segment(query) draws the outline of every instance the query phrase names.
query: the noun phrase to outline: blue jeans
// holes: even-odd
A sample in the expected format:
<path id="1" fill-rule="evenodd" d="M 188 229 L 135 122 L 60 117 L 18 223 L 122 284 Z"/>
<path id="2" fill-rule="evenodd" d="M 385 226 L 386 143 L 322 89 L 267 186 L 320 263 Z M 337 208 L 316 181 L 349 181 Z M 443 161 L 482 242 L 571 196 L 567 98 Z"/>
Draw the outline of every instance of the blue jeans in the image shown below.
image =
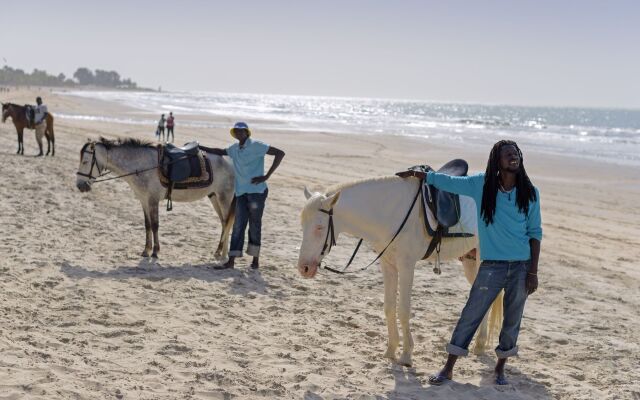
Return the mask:
<path id="1" fill-rule="evenodd" d="M 247 254 L 255 257 L 259 256 L 261 241 L 261 221 L 268 193 L 268 189 L 261 193 L 250 193 L 241 195 L 236 197 L 235 215 L 235 219 L 231 237 L 229 257 L 241 257 L 243 248 L 246 228 L 248 222 L 249 228 L 249 239 L 247 249 Z"/>
<path id="2" fill-rule="evenodd" d="M 453 333 L 451 340 L 446 349 L 448 353 L 465 357 L 468 353 L 468 347 L 484 316 L 501 290 L 505 289 L 504 300 L 504 318 L 499 340 L 499 344 L 495 350 L 498 358 L 507 358 L 517 354 L 518 349 L 516 345 L 527 294 L 525 282 L 530 265 L 530 261 L 491 261 L 487 260 L 482 262 L 477 276 L 472 287 L 469 297 Z"/>

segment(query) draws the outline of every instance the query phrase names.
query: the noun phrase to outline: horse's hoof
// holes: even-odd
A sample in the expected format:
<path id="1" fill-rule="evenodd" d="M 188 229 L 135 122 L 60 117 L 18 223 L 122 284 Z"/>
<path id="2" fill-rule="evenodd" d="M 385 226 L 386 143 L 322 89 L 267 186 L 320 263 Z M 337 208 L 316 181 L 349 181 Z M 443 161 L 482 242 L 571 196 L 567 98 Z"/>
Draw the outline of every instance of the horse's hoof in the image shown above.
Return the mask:
<path id="1" fill-rule="evenodd" d="M 396 357 L 395 352 L 395 350 L 389 349 L 388 348 L 384 355 L 385 358 L 395 361 Z"/>
<path id="2" fill-rule="evenodd" d="M 158 257 L 157 253 L 155 252 L 151 254 L 151 256 L 152 258 L 157 259 Z"/>
<path id="3" fill-rule="evenodd" d="M 148 250 L 147 252 L 146 250 L 142 252 L 141 256 L 145 258 L 149 257 L 149 255 Z"/>
<path id="4" fill-rule="evenodd" d="M 397 363 L 402 366 L 409 367 L 413 366 L 412 365 L 411 357 L 407 355 L 403 354 L 400 358 Z"/>

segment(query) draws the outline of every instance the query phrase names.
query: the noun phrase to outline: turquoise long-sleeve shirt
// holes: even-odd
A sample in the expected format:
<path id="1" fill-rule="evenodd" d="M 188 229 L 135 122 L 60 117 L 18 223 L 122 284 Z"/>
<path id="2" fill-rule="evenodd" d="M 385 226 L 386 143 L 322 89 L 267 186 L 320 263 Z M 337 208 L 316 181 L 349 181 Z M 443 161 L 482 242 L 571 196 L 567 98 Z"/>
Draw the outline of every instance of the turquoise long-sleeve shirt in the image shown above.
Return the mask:
<path id="1" fill-rule="evenodd" d="M 504 193 L 499 190 L 497 194 L 495 215 L 492 224 L 487 225 L 481 215 L 482 195 L 485 175 L 484 173 L 468 176 L 450 176 L 429 171 L 426 178 L 427 183 L 433 185 L 437 188 L 448 192 L 471 197 L 475 200 L 477 213 L 480 254 L 482 260 L 502 260 L 506 261 L 529 260 L 531 257 L 529 239 L 536 239 L 541 242 L 542 235 L 539 191 L 536 187 L 536 201 L 530 201 L 528 214 L 520 213 L 516 200 L 516 187 L 509 193 Z"/>

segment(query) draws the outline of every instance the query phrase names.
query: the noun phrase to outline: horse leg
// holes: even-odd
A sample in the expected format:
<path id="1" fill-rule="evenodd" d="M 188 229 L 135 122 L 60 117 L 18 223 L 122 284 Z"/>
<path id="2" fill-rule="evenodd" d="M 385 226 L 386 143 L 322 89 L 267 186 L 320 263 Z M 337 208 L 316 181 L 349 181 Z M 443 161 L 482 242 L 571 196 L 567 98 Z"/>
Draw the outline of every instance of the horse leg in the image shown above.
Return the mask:
<path id="1" fill-rule="evenodd" d="M 386 261 L 382 261 L 381 269 L 382 269 L 384 285 L 384 311 L 386 319 L 388 331 L 388 340 L 387 349 L 384 356 L 387 358 L 394 360 L 396 359 L 396 353 L 399 343 L 399 336 L 397 322 L 397 300 L 398 278 L 398 273 L 397 269 Z"/>
<path id="2" fill-rule="evenodd" d="M 226 259 L 228 254 L 230 235 L 231 230 L 233 226 L 235 217 L 235 196 L 231 196 L 230 200 L 226 195 L 220 194 L 212 198 L 212 203 L 215 202 L 214 208 L 216 208 L 222 224 L 222 230 L 219 244 L 214 256 L 221 259 Z"/>
<path id="3" fill-rule="evenodd" d="M 144 257 L 149 257 L 149 253 L 152 249 L 152 237 L 151 220 L 148 212 L 146 208 L 144 206 L 143 209 L 145 221 L 146 241 L 144 251 L 143 251 L 141 256 Z"/>
<path id="4" fill-rule="evenodd" d="M 23 141 L 23 129 L 19 129 L 17 130 L 18 140 L 18 150 L 16 154 L 24 154 Z"/>
<path id="5" fill-rule="evenodd" d="M 45 131 L 44 135 L 47 141 L 47 150 L 46 155 L 47 157 L 50 153 L 51 149 L 51 139 L 49 129 L 48 131 L 48 127 Z"/>
<path id="6" fill-rule="evenodd" d="M 153 250 L 151 256 L 153 258 L 157 258 L 160 250 L 160 246 L 158 234 L 159 224 L 159 207 L 157 201 L 151 201 L 149 205 L 149 214 L 153 236 L 154 241 Z"/>
<path id="7" fill-rule="evenodd" d="M 411 306 L 411 296 L 414 274 L 414 267 L 407 262 L 398 263 L 398 291 L 399 299 L 398 316 L 402 330 L 403 336 L 403 350 L 401 356 L 398 361 L 399 365 L 412 366 L 412 355 L 414 343 L 412 337 L 410 328 Z"/>
<path id="8" fill-rule="evenodd" d="M 219 202 L 215 193 L 208 196 L 213 207 L 221 222 L 223 228 L 218 246 L 214 254 L 214 258 L 219 258 L 223 250 L 224 238 L 224 230 L 225 224 L 224 215 L 221 209 Z"/>
<path id="9" fill-rule="evenodd" d="M 51 156 L 53 157 L 55 154 L 55 138 L 53 128 L 53 124 L 52 122 L 50 127 L 48 122 L 47 124 L 47 130 L 45 133 L 47 137 L 48 144 L 48 148 L 47 155 L 49 154 L 49 144 L 51 144 Z"/>
<path id="10" fill-rule="evenodd" d="M 46 125 L 43 121 L 42 123 L 36 126 L 35 130 L 36 138 L 39 148 L 39 152 L 38 156 L 43 156 L 43 148 L 42 139 L 44 135 L 44 132 L 46 128 Z"/>

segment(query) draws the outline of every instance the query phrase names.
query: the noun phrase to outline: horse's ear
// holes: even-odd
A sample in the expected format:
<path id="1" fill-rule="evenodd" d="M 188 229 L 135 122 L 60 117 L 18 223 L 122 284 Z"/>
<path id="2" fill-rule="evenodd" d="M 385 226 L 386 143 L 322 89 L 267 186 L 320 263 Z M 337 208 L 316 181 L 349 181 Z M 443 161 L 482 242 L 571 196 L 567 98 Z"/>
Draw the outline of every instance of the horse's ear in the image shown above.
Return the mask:
<path id="1" fill-rule="evenodd" d="M 340 192 L 335 193 L 329 196 L 324 200 L 322 202 L 322 209 L 328 210 L 334 207 L 339 198 Z"/>
<path id="2" fill-rule="evenodd" d="M 312 194 L 305 185 L 304 188 L 304 194 L 307 200 L 311 197 L 312 197 Z"/>

